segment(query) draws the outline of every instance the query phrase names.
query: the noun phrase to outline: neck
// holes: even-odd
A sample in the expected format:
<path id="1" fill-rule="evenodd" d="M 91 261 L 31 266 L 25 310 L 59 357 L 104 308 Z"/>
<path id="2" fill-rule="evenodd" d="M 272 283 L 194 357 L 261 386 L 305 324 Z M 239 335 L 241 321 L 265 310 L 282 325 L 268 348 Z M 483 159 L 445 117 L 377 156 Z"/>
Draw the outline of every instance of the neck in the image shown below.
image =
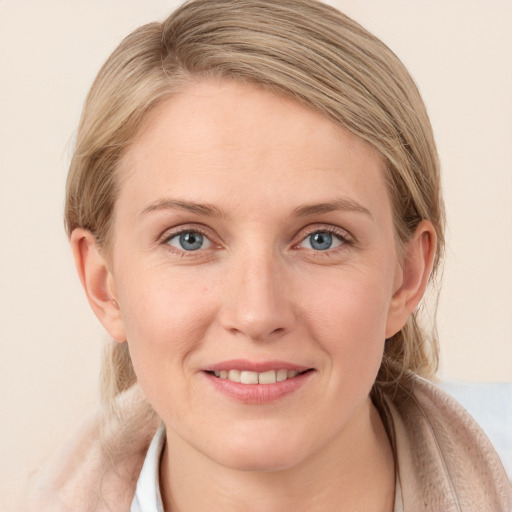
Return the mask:
<path id="1" fill-rule="evenodd" d="M 166 512 L 181 512 L 252 511 L 280 512 L 284 510 L 305 511 L 316 510 L 320 511 L 343 510 L 373 512 L 389 512 L 393 511 L 395 484 L 395 468 L 391 447 L 379 414 L 369 399 L 361 408 L 357 416 L 340 435 L 318 452 L 290 468 L 274 471 L 241 471 L 223 466 L 193 449 L 171 431 L 167 430 L 167 441 L 161 464 L 160 483 L 164 505 Z"/>

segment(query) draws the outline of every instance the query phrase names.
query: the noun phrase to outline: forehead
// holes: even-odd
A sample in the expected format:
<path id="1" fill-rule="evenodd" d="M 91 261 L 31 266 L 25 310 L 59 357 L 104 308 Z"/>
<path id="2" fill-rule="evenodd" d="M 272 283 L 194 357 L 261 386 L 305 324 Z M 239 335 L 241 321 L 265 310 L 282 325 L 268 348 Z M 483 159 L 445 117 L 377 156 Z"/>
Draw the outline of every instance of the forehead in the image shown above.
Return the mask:
<path id="1" fill-rule="evenodd" d="M 229 81 L 205 81 L 193 85 L 156 107 L 148 117 L 139 135 L 123 157 L 120 167 L 121 191 L 120 199 L 140 208 L 157 196 L 193 195 L 195 199 L 210 202 L 237 198 L 252 199 L 259 195 L 258 202 L 267 198 L 291 206 L 294 199 L 303 203 L 306 195 L 312 201 L 328 199 L 321 197 L 335 191 L 361 201 L 375 202 L 375 194 L 387 196 L 384 180 L 384 163 L 365 142 L 328 120 L 319 113 L 290 99 L 250 85 Z M 292 188 L 296 197 L 290 194 Z"/>

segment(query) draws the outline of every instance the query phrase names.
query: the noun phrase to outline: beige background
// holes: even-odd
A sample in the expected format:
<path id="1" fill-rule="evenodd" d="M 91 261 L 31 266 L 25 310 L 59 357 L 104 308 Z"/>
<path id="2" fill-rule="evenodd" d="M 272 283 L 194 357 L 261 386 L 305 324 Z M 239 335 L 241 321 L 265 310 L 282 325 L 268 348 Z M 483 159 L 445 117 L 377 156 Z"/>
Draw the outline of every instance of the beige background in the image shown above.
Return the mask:
<path id="1" fill-rule="evenodd" d="M 176 2 L 160 0 L 0 0 L 0 449 L 0 510 L 8 509 L 26 477 L 96 402 L 100 348 L 105 336 L 88 307 L 76 278 L 62 223 L 63 191 L 73 136 L 85 94 L 97 70 L 122 37 L 142 23 L 163 18 Z M 438 318 L 442 343 L 442 378 L 481 381 L 512 381 L 512 0 L 340 0 L 332 2 L 379 36 L 401 57 L 419 84 L 431 115 L 441 156 L 449 221 L 447 260 Z"/>

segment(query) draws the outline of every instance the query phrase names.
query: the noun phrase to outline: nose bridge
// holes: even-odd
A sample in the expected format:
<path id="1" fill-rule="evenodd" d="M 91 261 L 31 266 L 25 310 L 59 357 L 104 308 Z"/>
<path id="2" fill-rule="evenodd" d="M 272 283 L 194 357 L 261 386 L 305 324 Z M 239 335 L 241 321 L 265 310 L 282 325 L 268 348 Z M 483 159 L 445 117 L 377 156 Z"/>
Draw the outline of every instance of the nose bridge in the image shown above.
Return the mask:
<path id="1" fill-rule="evenodd" d="M 289 330 L 294 320 L 293 307 L 283 262 L 271 246 L 252 246 L 233 257 L 234 261 L 230 269 L 230 275 L 226 282 L 225 298 L 222 316 L 222 322 L 225 328 L 232 332 L 238 333 L 255 340 L 266 340 L 283 334 Z"/>

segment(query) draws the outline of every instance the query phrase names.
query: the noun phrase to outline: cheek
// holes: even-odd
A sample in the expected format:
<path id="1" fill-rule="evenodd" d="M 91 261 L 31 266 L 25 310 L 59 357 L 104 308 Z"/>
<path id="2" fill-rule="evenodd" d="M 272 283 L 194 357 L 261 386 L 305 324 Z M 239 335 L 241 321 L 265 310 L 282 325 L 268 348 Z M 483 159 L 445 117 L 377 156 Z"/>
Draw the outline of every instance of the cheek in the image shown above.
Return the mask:
<path id="1" fill-rule="evenodd" d="M 367 274 L 348 273 L 327 280 L 322 287 L 316 280 L 316 293 L 310 293 L 308 303 L 303 309 L 309 318 L 308 323 L 312 331 L 312 335 L 327 354 L 333 366 L 333 370 L 341 379 L 348 374 L 374 379 L 381 362 L 384 346 L 387 315 L 391 293 L 391 283 L 381 275 Z"/>
<path id="2" fill-rule="evenodd" d="M 208 288 L 203 286 L 200 278 L 189 278 L 185 273 L 182 277 L 178 272 L 168 272 L 158 267 L 136 271 L 132 277 L 118 279 L 124 286 L 118 287 L 119 297 L 126 329 L 132 336 L 127 335 L 128 341 L 137 342 L 141 337 L 146 342 L 156 345 L 163 344 L 168 346 L 172 339 L 177 341 L 191 336 L 193 339 L 193 332 L 203 329 L 204 319 L 208 317 L 208 299 L 210 294 Z"/>
<path id="3" fill-rule="evenodd" d="M 214 309 L 208 289 L 201 285 L 199 280 L 180 279 L 175 275 L 170 276 L 156 269 L 135 273 L 135 277 L 124 279 L 120 275 L 118 293 L 128 343 L 133 364 L 141 385 L 145 382 L 153 386 L 162 385 L 162 379 L 169 381 L 184 371 L 184 363 L 188 355 L 200 346 L 211 319 L 214 314 Z"/>

